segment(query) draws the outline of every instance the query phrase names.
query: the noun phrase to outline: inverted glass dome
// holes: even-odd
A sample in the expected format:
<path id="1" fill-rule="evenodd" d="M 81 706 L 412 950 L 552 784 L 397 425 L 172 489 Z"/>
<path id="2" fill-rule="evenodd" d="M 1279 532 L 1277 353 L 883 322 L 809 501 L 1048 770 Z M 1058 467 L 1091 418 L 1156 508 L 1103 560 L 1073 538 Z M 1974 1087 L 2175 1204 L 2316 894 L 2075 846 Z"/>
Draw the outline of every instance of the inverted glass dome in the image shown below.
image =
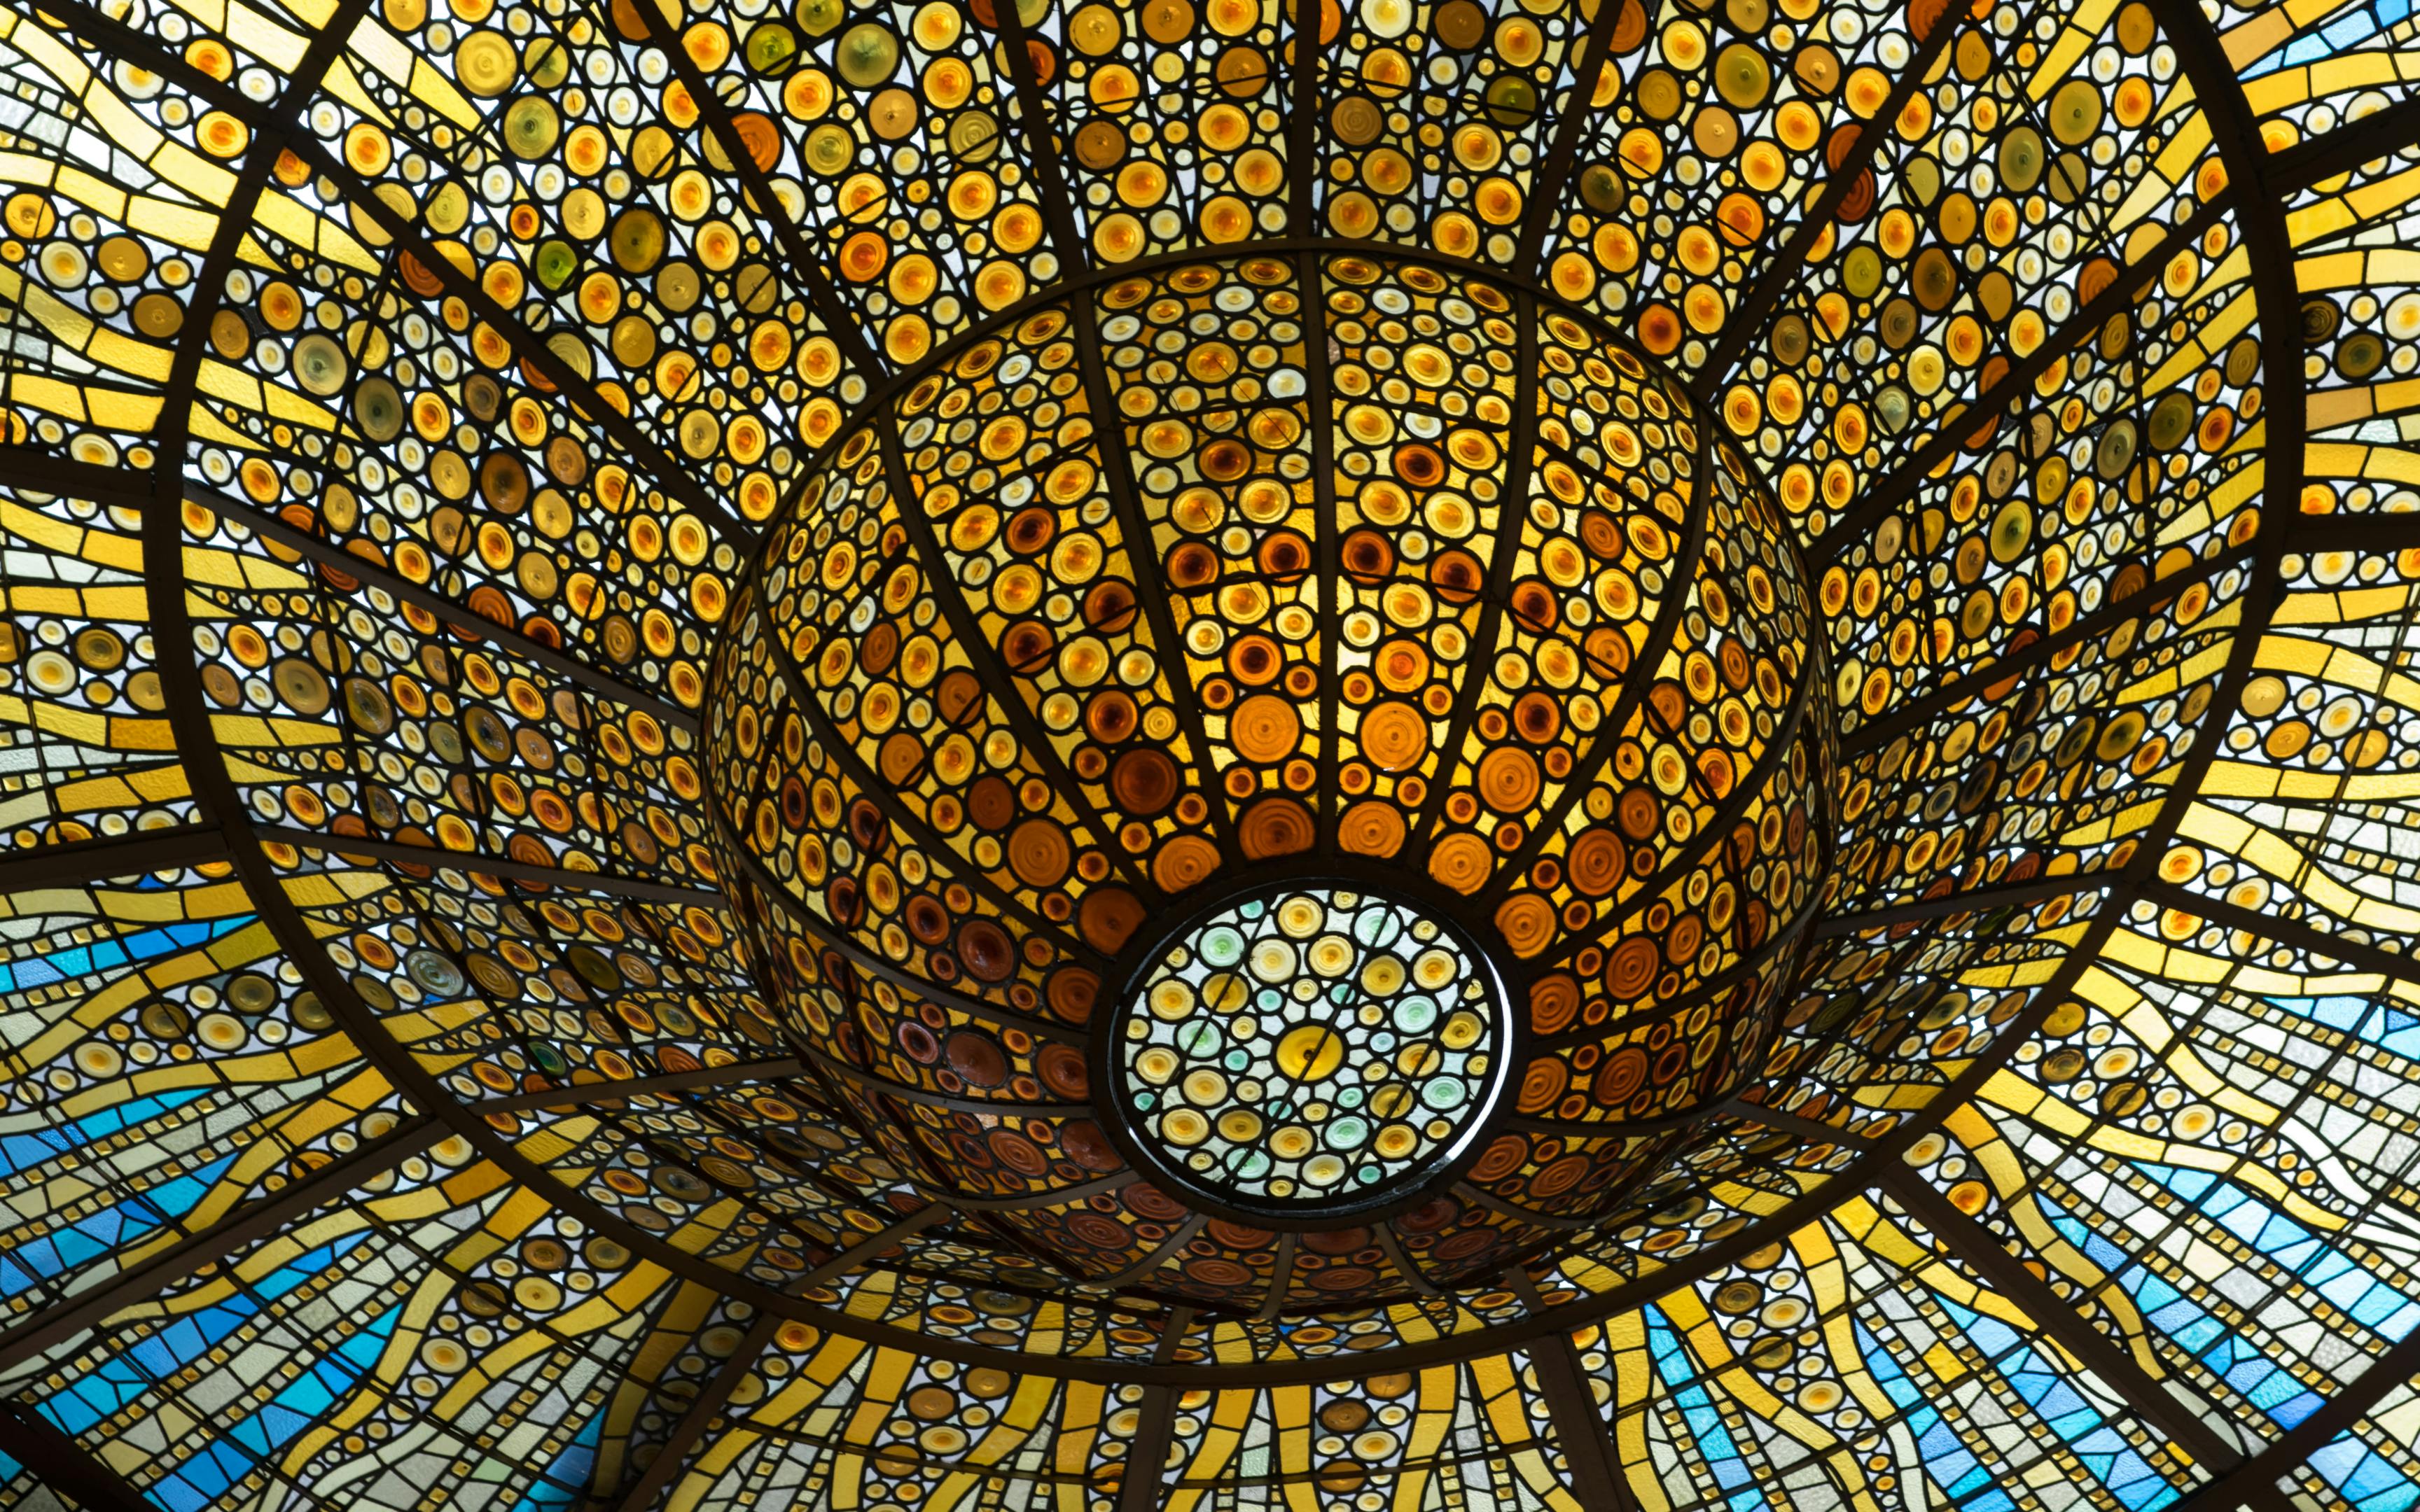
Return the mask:
<path id="1" fill-rule="evenodd" d="M 861 1096 L 902 1162 L 984 1201 L 1106 1174 L 1116 1195 L 1014 1218 L 1025 1254 L 983 1258 L 1055 1291 L 1063 1279 L 1277 1315 L 1497 1276 L 1510 1257 L 1595 1242 L 1571 1217 L 1616 1214 L 1711 1125 L 1690 1119 L 1760 1072 L 1823 869 L 1830 711 L 1810 718 L 1810 594 L 1777 502 L 1653 363 L 1554 298 L 1411 258 L 1326 252 L 1176 265 L 1155 276 L 1101 280 L 987 327 L 903 375 L 769 531 L 707 680 L 708 784 L 751 936 L 789 1022 Z M 1278 952 L 1297 883 L 1315 874 L 1380 888 L 1437 948 L 1382 957 L 1471 1015 L 1480 1063 L 1410 1091 L 1458 1100 L 1411 1122 L 1337 1104 L 1339 1074 L 1375 1097 L 1370 1048 L 1328 1065 L 1319 1026 L 1363 1004 L 1210 1006 L 1149 1056 L 1161 976 L 1247 920 L 1203 913 L 1215 904 L 1267 910 Z M 1243 1066 L 1176 1066 L 1215 1033 Z M 1296 960 L 1250 991 L 1317 991 Z M 1081 382 L 1088 349 L 1108 378 L 1098 409 Z M 1332 1254 L 1282 1249 L 1280 1235 L 1314 1230 Z M 1301 1065 L 1275 1079 L 1250 1065 L 1293 1054 Z M 863 945 L 852 959 L 832 953 L 833 923 Z M 1238 980 L 1193 982 L 1222 1002 Z"/>
<path id="2" fill-rule="evenodd" d="M 1 8 L 0 887 L 0 1512 L 743 1508 L 1672 1512 L 2405 1512 L 2420 1496 L 2412 838 L 2420 464 L 2413 456 L 2420 59 L 2401 8 L 2130 0 L 53 0 Z"/>

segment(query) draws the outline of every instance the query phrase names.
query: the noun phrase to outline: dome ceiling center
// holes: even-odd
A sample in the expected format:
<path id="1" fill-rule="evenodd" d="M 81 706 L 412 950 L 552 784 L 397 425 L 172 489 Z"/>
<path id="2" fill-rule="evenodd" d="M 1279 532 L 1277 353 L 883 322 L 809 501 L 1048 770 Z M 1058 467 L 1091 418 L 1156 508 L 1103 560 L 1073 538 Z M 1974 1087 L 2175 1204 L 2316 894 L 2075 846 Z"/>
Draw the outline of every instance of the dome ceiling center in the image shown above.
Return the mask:
<path id="1" fill-rule="evenodd" d="M 1006 317 L 895 382 L 777 517 L 716 661 L 709 737 L 728 867 L 769 989 L 892 1164 L 983 1208 L 999 1252 L 953 1274 L 1263 1312 L 1480 1285 L 1598 1222 L 1621 1227 L 1714 1106 L 1761 1071 L 1823 871 L 1828 731 L 1804 576 L 1761 479 L 1659 366 L 1543 291 L 1454 266 L 1345 251 L 1183 263 L 1093 284 Z M 1016 1205 L 1068 1186 L 1093 1194 L 1072 1211 Z"/>

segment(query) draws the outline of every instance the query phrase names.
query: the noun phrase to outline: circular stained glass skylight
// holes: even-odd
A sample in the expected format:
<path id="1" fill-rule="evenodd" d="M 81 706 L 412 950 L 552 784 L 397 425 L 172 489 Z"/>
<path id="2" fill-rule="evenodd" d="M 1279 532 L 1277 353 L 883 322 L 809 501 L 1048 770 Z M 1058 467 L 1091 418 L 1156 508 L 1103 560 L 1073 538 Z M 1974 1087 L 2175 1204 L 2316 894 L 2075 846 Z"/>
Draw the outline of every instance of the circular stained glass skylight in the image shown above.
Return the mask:
<path id="1" fill-rule="evenodd" d="M 1483 1118 L 1500 1079 L 1506 1035 L 1500 986 L 1479 949 L 1422 906 L 1348 885 L 1309 884 L 1270 886 L 1230 900 L 1182 926 L 1149 959 L 1116 1030 L 1117 1091 L 1147 1159 L 1214 1198 L 1260 1212 L 1368 1206 L 1446 1170 Z"/>

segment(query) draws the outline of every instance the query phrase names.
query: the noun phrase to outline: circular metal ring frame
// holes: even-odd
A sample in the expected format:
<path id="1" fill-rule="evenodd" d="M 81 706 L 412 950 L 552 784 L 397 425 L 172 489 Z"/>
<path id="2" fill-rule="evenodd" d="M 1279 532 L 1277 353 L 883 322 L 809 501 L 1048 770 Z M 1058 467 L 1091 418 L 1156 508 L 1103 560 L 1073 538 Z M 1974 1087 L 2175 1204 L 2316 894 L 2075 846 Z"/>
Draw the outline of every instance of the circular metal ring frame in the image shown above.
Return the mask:
<path id="1" fill-rule="evenodd" d="M 1528 1037 L 1494 951 L 1456 913 L 1459 897 L 1419 873 L 1357 862 L 1350 857 L 1326 857 L 1314 866 L 1266 864 L 1238 872 L 1221 887 L 1121 953 L 1112 975 L 1111 1015 L 1091 1036 L 1087 1056 L 1097 1118 L 1118 1150 L 1153 1178 L 1182 1193 L 1189 1205 L 1218 1219 L 1280 1232 L 1314 1232 L 1353 1227 L 1416 1208 L 1450 1189 L 1475 1160 L 1506 1114 L 1503 1094 L 1512 1068 L 1526 1057 Z M 1250 899 L 1325 887 L 1354 891 L 1409 908 L 1438 925 L 1481 971 L 1493 1009 L 1494 1059 L 1475 1112 L 1454 1134 L 1444 1151 L 1429 1157 L 1427 1169 L 1391 1177 L 1364 1196 L 1321 1201 L 1252 1203 L 1185 1168 L 1145 1126 L 1125 1094 L 1126 1072 L 1120 1061 L 1123 1024 L 1141 1008 L 1140 995 L 1165 953 L 1220 912 Z"/>

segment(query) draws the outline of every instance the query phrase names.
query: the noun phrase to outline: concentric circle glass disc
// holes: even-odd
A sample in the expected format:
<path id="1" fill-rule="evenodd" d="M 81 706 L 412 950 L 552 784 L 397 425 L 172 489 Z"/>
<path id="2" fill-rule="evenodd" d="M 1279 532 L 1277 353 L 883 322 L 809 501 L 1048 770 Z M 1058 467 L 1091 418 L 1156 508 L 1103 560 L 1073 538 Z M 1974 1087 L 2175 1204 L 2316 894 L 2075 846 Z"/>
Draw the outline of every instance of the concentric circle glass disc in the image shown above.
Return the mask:
<path id="1" fill-rule="evenodd" d="M 1342 884 L 1275 886 L 1230 900 L 1171 935 L 1140 978 L 1117 1031 L 1117 1077 L 1133 1133 L 1164 1169 L 1220 1199 L 1252 1211 L 1364 1206 L 1418 1184 L 1451 1162 L 1481 1122 L 1500 1078 L 1506 1038 L 1497 978 L 1475 947 L 1419 905 Z"/>

